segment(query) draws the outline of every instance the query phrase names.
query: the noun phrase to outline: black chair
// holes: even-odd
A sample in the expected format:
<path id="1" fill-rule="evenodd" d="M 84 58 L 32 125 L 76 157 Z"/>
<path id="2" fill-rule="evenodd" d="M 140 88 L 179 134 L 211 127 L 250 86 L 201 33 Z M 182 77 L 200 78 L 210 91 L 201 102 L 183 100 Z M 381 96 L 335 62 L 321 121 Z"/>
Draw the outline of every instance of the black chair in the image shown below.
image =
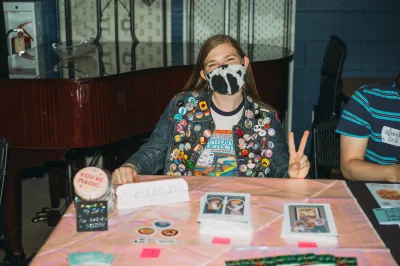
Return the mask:
<path id="1" fill-rule="evenodd" d="M 329 176 L 332 168 L 340 168 L 340 164 L 338 158 L 340 159 L 340 154 L 339 147 L 336 142 L 339 136 L 334 133 L 337 122 L 341 112 L 342 102 L 346 103 L 348 99 L 342 92 L 342 84 L 341 75 L 347 50 L 345 43 L 338 36 L 332 35 L 326 49 L 321 69 L 320 94 L 317 104 L 313 107 L 314 116 L 312 128 L 313 133 L 312 152 L 312 165 L 310 175 L 319 178 L 323 176 Z M 316 145 L 321 144 L 320 147 Z"/>
<path id="2" fill-rule="evenodd" d="M 326 172 L 323 176 L 320 168 L 329 169 L 329 175 L 331 169 L 340 169 L 340 135 L 334 131 L 340 118 L 336 118 L 325 121 L 320 122 L 313 130 L 314 149 L 315 161 L 314 168 L 315 174 L 315 178 L 319 178 L 326 177 Z"/>
<path id="3" fill-rule="evenodd" d="M 0 136 L 0 214 L 1 212 L 0 219 L 0 243 L 1 247 L 5 249 L 6 255 L 3 264 L 7 266 L 6 262 L 12 265 L 17 265 L 18 259 L 14 254 L 8 235 L 3 207 L 3 200 L 5 188 L 7 174 L 6 169 L 7 164 L 8 144 L 4 137 Z"/>

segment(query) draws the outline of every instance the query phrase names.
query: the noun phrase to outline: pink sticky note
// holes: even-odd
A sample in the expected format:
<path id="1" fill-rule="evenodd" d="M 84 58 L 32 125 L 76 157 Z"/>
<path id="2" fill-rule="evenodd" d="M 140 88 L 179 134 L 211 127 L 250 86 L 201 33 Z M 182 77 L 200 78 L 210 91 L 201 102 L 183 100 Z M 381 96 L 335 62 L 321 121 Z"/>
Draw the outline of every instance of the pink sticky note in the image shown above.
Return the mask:
<path id="1" fill-rule="evenodd" d="M 229 238 L 213 237 L 212 244 L 224 244 L 229 245 L 231 241 L 231 239 Z"/>
<path id="2" fill-rule="evenodd" d="M 141 254 L 140 253 L 140 258 L 158 258 L 160 254 L 161 250 L 160 248 L 143 248 Z"/>
<path id="3" fill-rule="evenodd" d="M 303 248 L 317 248 L 317 243 L 313 242 L 298 242 L 298 247 Z"/>

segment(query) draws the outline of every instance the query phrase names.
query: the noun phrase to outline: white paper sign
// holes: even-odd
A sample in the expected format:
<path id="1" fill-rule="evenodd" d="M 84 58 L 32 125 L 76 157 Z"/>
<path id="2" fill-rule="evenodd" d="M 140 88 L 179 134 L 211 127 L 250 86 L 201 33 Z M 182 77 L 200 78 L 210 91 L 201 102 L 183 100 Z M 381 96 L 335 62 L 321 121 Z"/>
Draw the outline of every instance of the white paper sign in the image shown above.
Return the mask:
<path id="1" fill-rule="evenodd" d="M 400 147 L 400 130 L 384 126 L 382 129 L 381 136 L 382 134 L 382 142 L 388 144 Z"/>
<path id="2" fill-rule="evenodd" d="M 119 209 L 147 206 L 153 205 L 157 205 L 180 202 L 190 201 L 190 197 L 187 182 L 182 178 L 178 179 L 166 180 L 141 183 L 126 184 L 117 188 L 117 205 Z"/>

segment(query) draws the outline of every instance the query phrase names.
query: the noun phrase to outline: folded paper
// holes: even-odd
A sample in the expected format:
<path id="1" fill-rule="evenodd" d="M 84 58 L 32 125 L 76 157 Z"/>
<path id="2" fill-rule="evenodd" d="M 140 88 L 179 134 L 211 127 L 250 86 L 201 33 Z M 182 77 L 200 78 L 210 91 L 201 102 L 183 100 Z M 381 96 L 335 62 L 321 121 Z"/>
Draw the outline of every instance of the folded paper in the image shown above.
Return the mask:
<path id="1" fill-rule="evenodd" d="M 126 184 L 118 187 L 116 194 L 117 196 L 117 203 L 118 209 L 123 209 L 137 207 L 181 202 L 190 201 L 190 199 L 187 182 L 181 178 L 179 179 L 175 179 L 140 183 Z"/>

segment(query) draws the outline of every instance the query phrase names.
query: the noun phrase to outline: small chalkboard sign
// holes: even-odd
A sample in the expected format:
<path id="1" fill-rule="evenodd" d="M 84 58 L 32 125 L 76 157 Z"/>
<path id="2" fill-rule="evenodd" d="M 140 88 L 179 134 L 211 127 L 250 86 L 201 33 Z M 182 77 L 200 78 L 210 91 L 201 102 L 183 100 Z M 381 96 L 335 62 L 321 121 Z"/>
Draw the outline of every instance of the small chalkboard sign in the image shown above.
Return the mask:
<path id="1" fill-rule="evenodd" d="M 77 228 L 77 232 L 100 231 L 108 231 L 108 216 L 107 201 L 83 201 L 81 202 L 77 202 L 76 205 Z"/>

